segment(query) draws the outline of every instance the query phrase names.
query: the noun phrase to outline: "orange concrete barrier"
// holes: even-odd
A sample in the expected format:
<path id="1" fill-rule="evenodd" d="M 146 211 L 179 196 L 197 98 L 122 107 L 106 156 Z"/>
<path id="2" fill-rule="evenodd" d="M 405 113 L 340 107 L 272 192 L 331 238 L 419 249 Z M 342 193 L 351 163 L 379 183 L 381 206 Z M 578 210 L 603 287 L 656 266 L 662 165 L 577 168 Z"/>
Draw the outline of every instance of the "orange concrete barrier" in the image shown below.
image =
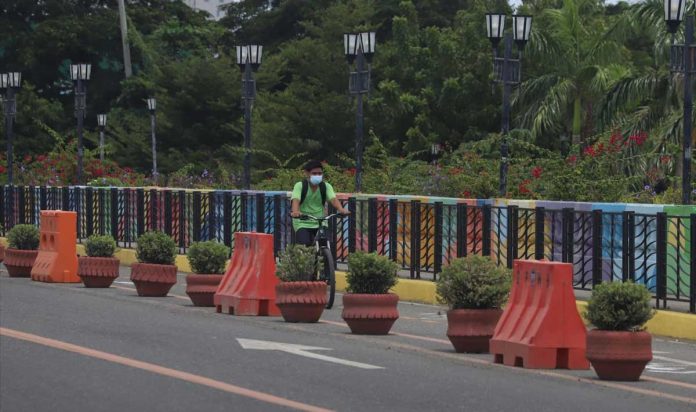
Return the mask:
<path id="1" fill-rule="evenodd" d="M 572 280 L 572 264 L 566 263 L 525 260 L 515 260 L 513 264 L 513 281 L 509 301 L 490 341 L 490 351 L 494 356 L 494 362 L 512 366 L 521 366 L 527 368 L 542 368 L 589 369 L 589 364 L 585 356 L 586 344 L 586 329 L 576 308 Z"/>
<path id="2" fill-rule="evenodd" d="M 31 278 L 36 281 L 60 283 L 77 283 L 82 282 L 77 275 L 77 267 L 78 263 L 76 247 L 77 240 L 76 227 L 77 212 L 47 210 L 41 212 L 40 237 L 39 252 L 31 272 Z"/>
<path id="3" fill-rule="evenodd" d="M 276 268 L 272 235 L 260 233 L 236 232 L 235 236 L 234 251 L 230 264 L 214 296 L 214 303 L 218 313 L 225 313 L 243 316 L 280 316 L 280 312 L 275 303 L 275 287 L 279 282 L 275 274 Z"/>

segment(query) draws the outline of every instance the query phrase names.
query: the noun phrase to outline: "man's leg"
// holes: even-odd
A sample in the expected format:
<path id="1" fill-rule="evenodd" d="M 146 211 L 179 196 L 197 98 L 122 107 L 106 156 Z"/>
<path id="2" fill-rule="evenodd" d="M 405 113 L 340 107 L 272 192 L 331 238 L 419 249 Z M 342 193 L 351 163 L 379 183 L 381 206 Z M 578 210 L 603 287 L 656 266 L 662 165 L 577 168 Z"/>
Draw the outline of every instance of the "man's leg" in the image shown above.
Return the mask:
<path id="1" fill-rule="evenodd" d="M 313 243 L 318 229 L 300 228 L 302 229 L 297 230 L 295 237 L 295 243 L 300 245 L 311 246 Z"/>

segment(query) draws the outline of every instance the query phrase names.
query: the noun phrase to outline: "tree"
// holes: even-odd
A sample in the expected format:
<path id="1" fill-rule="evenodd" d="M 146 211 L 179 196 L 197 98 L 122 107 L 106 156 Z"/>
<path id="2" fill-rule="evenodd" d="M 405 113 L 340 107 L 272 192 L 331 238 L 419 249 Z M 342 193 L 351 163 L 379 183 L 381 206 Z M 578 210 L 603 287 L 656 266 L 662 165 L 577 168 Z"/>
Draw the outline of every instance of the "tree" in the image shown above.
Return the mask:
<path id="1" fill-rule="evenodd" d="M 564 134 L 572 134 L 572 143 L 582 145 L 597 131 L 595 121 L 595 106 L 607 90 L 626 74 L 627 68 L 622 64 L 628 59 L 627 50 L 617 40 L 616 27 L 604 16 L 602 3 L 597 0 L 564 0 L 561 9 L 547 9 L 536 19 L 534 32 L 528 46 L 529 56 L 526 60 L 534 63 L 536 69 L 544 72 L 523 82 L 515 104 L 522 109 L 521 124 L 532 131 L 533 135 L 539 140 Z"/>

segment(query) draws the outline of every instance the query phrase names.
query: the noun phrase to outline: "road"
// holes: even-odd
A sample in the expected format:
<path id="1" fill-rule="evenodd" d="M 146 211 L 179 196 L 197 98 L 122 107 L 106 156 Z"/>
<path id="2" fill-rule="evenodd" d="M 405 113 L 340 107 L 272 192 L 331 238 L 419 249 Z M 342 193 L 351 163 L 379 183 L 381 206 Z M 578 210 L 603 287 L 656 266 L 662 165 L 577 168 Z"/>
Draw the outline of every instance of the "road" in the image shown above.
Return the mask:
<path id="1" fill-rule="evenodd" d="M 445 336 L 446 324 L 441 307 L 403 303 L 399 307 L 402 316 L 389 337 L 352 336 L 340 318 L 340 306 L 324 313 L 321 323 L 305 325 L 284 323 L 280 318 L 239 317 L 217 313 L 211 308 L 194 308 L 185 296 L 183 276 L 167 298 L 139 298 L 125 275 L 110 289 L 85 289 L 80 285 L 48 284 L 9 278 L 3 267 L 0 271 L 0 411 L 132 411 L 328 410 L 393 411 L 454 410 L 493 411 L 648 411 L 696 411 L 696 343 L 654 339 L 655 359 L 639 383 L 613 383 L 597 381 L 592 371 L 533 371 L 490 364 L 491 356 L 455 354 Z"/>

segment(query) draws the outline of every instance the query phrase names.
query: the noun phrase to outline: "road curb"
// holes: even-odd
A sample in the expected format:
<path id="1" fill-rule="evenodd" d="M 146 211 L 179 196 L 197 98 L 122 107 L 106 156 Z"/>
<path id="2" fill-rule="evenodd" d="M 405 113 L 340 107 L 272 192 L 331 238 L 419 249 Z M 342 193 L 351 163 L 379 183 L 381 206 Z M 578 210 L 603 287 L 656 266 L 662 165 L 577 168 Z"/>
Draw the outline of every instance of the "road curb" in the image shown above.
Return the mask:
<path id="1" fill-rule="evenodd" d="M 696 341 L 696 314 L 657 310 L 655 315 L 646 325 L 647 331 L 656 335 Z M 391 290 L 398 295 L 401 301 L 431 304 L 437 304 L 435 283 L 430 281 L 407 279 L 399 279 L 399 283 Z M 115 255 L 120 261 L 121 265 L 130 266 L 137 261 L 135 250 L 131 249 L 119 249 Z M 191 273 L 191 268 L 185 255 L 177 255 L 175 263 L 180 272 Z M 345 272 L 336 271 L 336 278 L 337 290 L 344 291 L 347 285 Z M 576 305 L 580 313 L 584 312 L 587 305 L 586 301 L 576 301 Z M 77 251 L 79 255 L 85 255 L 84 245 L 77 244 Z M 7 241 L 5 237 L 0 237 L 0 244 L 6 245 Z"/>

